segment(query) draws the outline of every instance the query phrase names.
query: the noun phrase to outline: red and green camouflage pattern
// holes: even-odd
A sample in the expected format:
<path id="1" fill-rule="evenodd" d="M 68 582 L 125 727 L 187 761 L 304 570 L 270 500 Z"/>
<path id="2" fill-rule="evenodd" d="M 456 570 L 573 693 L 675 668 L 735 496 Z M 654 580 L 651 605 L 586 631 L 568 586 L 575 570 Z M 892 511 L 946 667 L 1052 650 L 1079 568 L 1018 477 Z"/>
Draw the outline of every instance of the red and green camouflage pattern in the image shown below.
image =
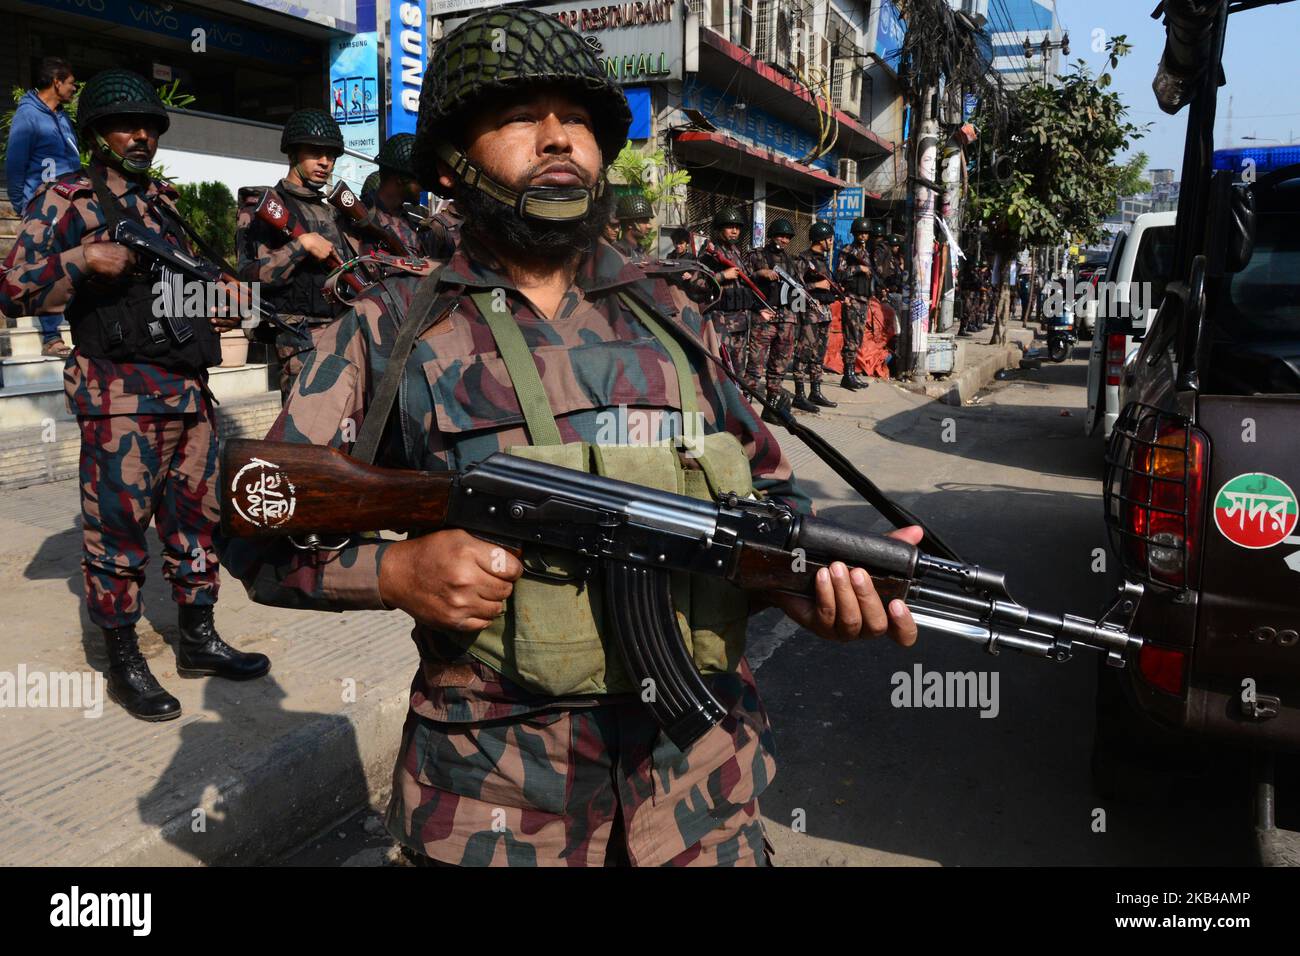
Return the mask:
<path id="1" fill-rule="evenodd" d="M 387 210 L 376 192 L 366 192 L 360 197 L 364 206 L 372 212 L 378 224 L 390 230 L 402 243 L 411 256 L 420 256 L 425 254 L 422 234 L 428 230 L 417 230 L 414 223 L 399 209 L 395 211 Z M 377 250 L 387 251 L 379 240 L 370 235 L 358 235 L 358 245 L 360 254 L 367 255 Z"/>
<path id="2" fill-rule="evenodd" d="M 826 352 L 831 319 L 829 306 L 817 301 L 810 295 L 804 298 L 805 309 L 799 314 L 799 322 L 794 359 L 791 366 L 794 383 L 818 385 L 822 379 L 823 367 L 822 362 Z M 806 250 L 796 258 L 797 276 L 810 291 L 814 275 L 824 278 L 831 274 L 826 256 Z"/>
<path id="3" fill-rule="evenodd" d="M 559 701 L 524 690 L 463 653 L 461 642 L 417 625 L 412 634 L 420 655 L 389 816 L 390 829 L 402 843 L 445 862 L 568 864 L 603 860 L 617 802 L 627 823 L 629 853 L 638 863 L 762 861 L 761 827 L 754 802 L 774 774 L 768 725 L 747 667 L 720 678 L 731 716 L 685 756 L 674 750 L 638 703 L 598 698 Z M 394 422 L 377 458 L 383 465 L 430 470 L 462 469 L 498 451 L 529 442 L 523 415 L 495 341 L 468 295 L 482 290 L 504 296 L 536 361 L 563 440 L 599 443 L 613 411 L 663 413 L 676 409 L 678 385 L 672 359 L 614 295 L 635 285 L 677 314 L 717 354 L 719 337 L 682 292 L 663 281 L 653 281 L 606 242 L 595 242 L 552 320 L 541 318 L 487 254 L 465 240 L 441 270 L 435 313 L 446 316 L 420 337 L 407 361 Z M 363 424 L 368 402 L 392 347 L 398 319 L 375 291 L 323 332 L 269 438 L 349 448 Z M 381 608 L 377 573 L 387 542 L 367 539 L 338 552 L 303 553 L 289 542 L 217 539 L 222 559 L 258 602 L 303 609 Z M 705 433 L 726 429 L 741 441 L 758 491 L 806 513 L 810 507 L 776 441 L 732 384 L 688 349 Z M 407 309 L 419 280 L 416 275 L 386 281 L 399 311 Z M 666 437 L 673 429 L 665 417 L 658 437 Z"/>
<path id="4" fill-rule="evenodd" d="M 3 263 L 2 297 L 6 315 L 59 314 L 87 280 L 84 243 L 110 241 L 106 221 L 85 171 L 75 171 L 58 178 L 35 194 L 14 244 Z M 65 368 L 64 383 L 70 412 L 79 415 L 161 414 L 198 412 L 203 399 L 200 379 L 173 372 L 149 363 L 121 363 L 83 357 L 74 351 Z M 166 183 L 124 177 L 115 169 L 93 159 L 92 165 L 103 176 L 110 191 L 150 229 L 164 235 L 163 225 L 151 206 L 161 202 L 175 215 L 176 191 Z"/>
<path id="5" fill-rule="evenodd" d="M 706 313 L 714 325 L 732 362 L 732 367 L 743 379 L 747 356 L 745 347 L 746 335 L 756 316 L 750 309 L 727 309 L 721 306 L 727 301 L 726 289 L 742 283 L 739 278 L 728 280 L 721 278 L 722 267 L 720 261 L 711 260 L 719 273 L 718 281 L 724 290 L 722 297 Z M 719 238 L 713 243 L 723 257 L 743 267 L 749 251 L 736 243 L 729 243 Z M 758 308 L 756 301 L 753 309 Z M 740 218 L 736 215 L 728 218 Z"/>
<path id="6" fill-rule="evenodd" d="M 171 583 L 173 599 L 179 604 L 213 605 L 219 589 L 219 565 L 212 538 L 219 518 L 215 491 L 218 446 L 211 402 L 203 396 L 198 411 L 186 414 L 115 414 L 78 417 L 82 439 L 79 471 L 83 522 L 83 569 L 89 618 L 98 627 L 114 628 L 134 625 L 141 615 L 140 591 L 148 558 L 146 531 L 152 519 L 163 548 L 163 575 Z"/>
<path id="7" fill-rule="evenodd" d="M 82 356 L 75 348 L 64 369 L 65 395 L 82 435 L 79 475 L 83 517 L 83 563 L 85 592 L 90 620 L 101 628 L 133 625 L 141 615 L 140 590 L 148 557 L 145 533 L 152 519 L 163 546 L 163 570 L 178 604 L 212 605 L 217 600 L 219 567 L 212 540 L 218 516 L 214 484 L 218 443 L 211 402 L 204 381 L 145 363 L 122 363 Z M 84 244 L 109 240 L 105 220 L 89 179 L 80 171 L 59 178 L 37 194 L 4 265 L 5 298 L 18 313 L 62 312 L 74 295 L 95 293 L 86 284 Z M 174 214 L 175 191 L 164 182 L 130 179 L 95 159 L 109 189 L 150 229 L 192 253 L 186 242 L 166 232 L 153 206 L 163 203 Z"/>
<path id="8" fill-rule="evenodd" d="M 773 309 L 775 318 L 766 320 L 756 311 L 751 318 L 752 326 L 749 335 L 749 346 L 745 364 L 745 380 L 750 387 L 757 390 L 764 386 L 770 391 L 779 390 L 786 372 L 793 362 L 797 340 L 798 318 L 790 309 L 780 305 L 778 283 L 756 278 L 756 283 Z M 769 243 L 765 248 L 749 251 L 744 262 L 744 269 L 753 278 L 758 271 L 779 266 L 792 275 L 797 274 L 793 257 Z M 765 377 L 765 382 L 760 384 L 759 377 Z"/>

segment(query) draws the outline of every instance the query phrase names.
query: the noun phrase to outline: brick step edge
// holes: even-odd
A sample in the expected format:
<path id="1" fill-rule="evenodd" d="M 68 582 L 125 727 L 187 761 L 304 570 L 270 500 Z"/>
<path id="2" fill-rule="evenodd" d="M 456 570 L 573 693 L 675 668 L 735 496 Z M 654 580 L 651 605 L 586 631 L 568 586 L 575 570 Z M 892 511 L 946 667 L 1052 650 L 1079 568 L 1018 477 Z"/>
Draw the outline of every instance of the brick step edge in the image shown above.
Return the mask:
<path id="1" fill-rule="evenodd" d="M 10 489 L 78 477 L 81 437 L 75 421 L 60 419 L 54 422 L 54 441 L 45 441 L 45 429 L 39 425 L 0 431 L 0 488 Z M 278 393 L 231 401 L 216 408 L 221 437 L 242 438 L 263 438 L 277 417 L 281 407 Z"/>

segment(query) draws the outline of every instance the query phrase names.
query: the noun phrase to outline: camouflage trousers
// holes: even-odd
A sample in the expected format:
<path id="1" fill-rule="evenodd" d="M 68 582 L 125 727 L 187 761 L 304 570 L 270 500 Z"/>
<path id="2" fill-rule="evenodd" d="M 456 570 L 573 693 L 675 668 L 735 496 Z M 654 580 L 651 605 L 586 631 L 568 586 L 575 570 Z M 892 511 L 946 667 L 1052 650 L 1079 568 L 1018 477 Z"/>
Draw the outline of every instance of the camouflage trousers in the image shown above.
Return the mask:
<path id="1" fill-rule="evenodd" d="M 454 723 L 430 719 L 412 710 L 406 720 L 385 825 L 398 844 L 428 859 L 462 866 L 763 866 L 770 858 L 757 800 L 775 774 L 771 732 L 748 665 L 742 660 L 739 672 L 705 679 L 729 715 L 684 754 L 663 735 L 642 703 L 634 698 L 585 707 L 554 707 L 507 717 Z"/>
<path id="2" fill-rule="evenodd" d="M 99 627 L 114 628 L 134 625 L 141 615 L 140 591 L 148 558 L 146 531 L 152 519 L 163 548 L 163 574 L 171 584 L 173 597 L 178 604 L 209 605 L 216 603 L 219 584 L 218 558 L 212 546 L 219 515 L 216 495 L 217 435 L 210 399 L 204 398 L 199 412 L 189 414 L 78 416 L 82 439 L 80 461 L 85 593 L 89 617 Z"/>
<path id="3" fill-rule="evenodd" d="M 805 384 L 820 385 L 823 373 L 823 362 L 826 351 L 830 327 L 830 321 L 814 321 L 818 316 L 809 315 L 799 322 L 794 358 L 791 366 L 794 382 L 801 386 Z"/>
<path id="4" fill-rule="evenodd" d="M 733 371 L 743 378 L 747 355 L 745 345 L 752 315 L 748 310 L 730 312 L 711 312 L 709 315 L 722 342 Z"/>
<path id="5" fill-rule="evenodd" d="M 279 375 L 279 382 L 282 404 L 286 401 L 297 377 L 303 367 L 305 359 L 330 323 L 322 323 L 309 320 L 313 346 L 308 346 L 298 338 L 282 333 L 277 336 L 275 350 L 280 362 Z M 294 325 L 302 318 L 298 316 L 287 317 Z"/>
<path id="6" fill-rule="evenodd" d="M 783 313 L 777 320 L 767 321 L 755 315 L 751 319 L 751 326 L 745 376 L 745 381 L 751 388 L 759 389 L 762 384 L 759 380 L 760 376 L 765 376 L 766 386 L 769 390 L 779 389 L 785 374 L 793 359 L 796 345 L 797 324 L 792 317 Z"/>
<path id="7" fill-rule="evenodd" d="M 869 305 L 866 299 L 851 298 L 845 301 L 841 308 L 841 320 L 843 339 L 841 354 L 845 374 L 856 372 L 857 358 L 863 342 L 869 314 Z"/>

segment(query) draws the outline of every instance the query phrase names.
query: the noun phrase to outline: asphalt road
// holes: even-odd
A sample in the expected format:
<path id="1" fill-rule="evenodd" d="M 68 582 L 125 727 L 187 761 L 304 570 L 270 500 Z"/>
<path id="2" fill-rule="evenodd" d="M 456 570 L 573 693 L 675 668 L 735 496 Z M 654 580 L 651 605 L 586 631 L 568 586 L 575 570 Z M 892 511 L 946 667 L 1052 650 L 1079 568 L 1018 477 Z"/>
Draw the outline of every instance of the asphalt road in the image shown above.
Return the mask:
<path id="1" fill-rule="evenodd" d="M 1094 793 L 1089 776 L 1098 665 L 1087 650 L 1065 665 L 1005 652 L 996 657 L 953 638 L 927 635 L 911 650 L 883 641 L 842 645 L 817 640 L 771 610 L 755 620 L 749 653 L 776 736 L 779 773 L 760 801 L 779 865 L 954 865 L 1249 864 L 1254 862 L 1243 784 L 1211 766 L 1201 776 L 1158 788 L 1144 800 L 1103 800 Z M 1012 594 L 1024 605 L 1099 617 L 1117 580 L 1114 567 L 1096 571 L 1098 549 L 1105 549 L 1100 492 L 1102 442 L 1083 436 L 1087 342 L 1065 364 L 1011 373 L 962 409 L 929 402 L 881 382 L 860 396 L 828 389 L 842 407 L 820 416 L 816 426 L 888 491 L 929 521 L 967 560 L 1005 571 Z M 366 811 L 284 861 L 291 865 L 373 865 L 391 862 L 392 852 L 374 814 Z M 822 515 L 856 525 L 885 526 L 828 471 L 787 438 L 787 450 Z M 984 707 L 895 707 L 917 666 L 924 672 L 974 673 L 986 691 Z"/>

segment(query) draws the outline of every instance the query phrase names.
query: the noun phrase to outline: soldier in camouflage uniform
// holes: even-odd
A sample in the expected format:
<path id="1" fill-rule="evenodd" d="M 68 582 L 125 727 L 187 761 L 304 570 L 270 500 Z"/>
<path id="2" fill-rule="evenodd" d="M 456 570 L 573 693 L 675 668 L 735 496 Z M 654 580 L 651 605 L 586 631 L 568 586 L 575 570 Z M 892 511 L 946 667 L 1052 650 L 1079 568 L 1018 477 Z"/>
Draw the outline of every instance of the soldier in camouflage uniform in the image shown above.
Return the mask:
<path id="1" fill-rule="evenodd" d="M 773 318 L 767 319 L 760 316 L 751 328 L 746 366 L 747 384 L 760 391 L 758 378 L 764 375 L 767 392 L 779 389 L 783 378 L 793 360 L 797 335 L 798 317 L 791 307 L 793 290 L 786 290 L 786 295 L 782 296 L 783 284 L 773 267 L 779 267 L 792 277 L 797 270 L 793 258 L 785 251 L 795 233 L 792 225 L 785 218 L 778 218 L 769 225 L 766 246 L 749 252 L 745 261 L 746 272 L 755 282 L 764 298 L 773 308 Z M 801 395 L 794 402 L 795 407 L 805 411 L 817 412 L 818 408 Z"/>
<path id="2" fill-rule="evenodd" d="M 841 312 L 843 339 L 841 356 L 844 370 L 840 386 L 852 390 L 865 389 L 870 383 L 857 375 L 856 366 L 866 330 L 870 311 L 870 299 L 874 293 L 874 275 L 868 243 L 870 224 L 866 218 L 856 218 L 851 225 L 852 243 L 841 250 L 837 281 L 847 293 Z"/>
<path id="3" fill-rule="evenodd" d="M 746 377 L 747 339 L 756 320 L 771 321 L 775 313 L 760 308 L 752 291 L 739 276 L 748 252 L 740 243 L 740 236 L 747 223 L 740 210 L 732 207 L 719 211 L 712 219 L 713 241 L 701 254 L 701 260 L 714 270 L 722 289 L 721 297 L 706 311 L 723 343 L 732 368 L 739 375 Z M 728 266 L 715 255 L 715 251 L 736 265 Z"/>
<path id="4" fill-rule="evenodd" d="M 637 193 L 622 195 L 617 202 L 616 216 L 621 234 L 619 238 L 614 244 L 620 253 L 635 262 L 641 262 L 648 258 L 643 250 L 642 240 L 650 232 L 653 215 L 653 210 L 648 200 L 644 195 Z"/>
<path id="5" fill-rule="evenodd" d="M 830 223 L 813 222 L 808 229 L 809 248 L 796 258 L 797 275 L 808 294 L 803 297 L 793 370 L 795 384 L 796 404 L 804 397 L 805 380 L 809 386 L 807 401 L 814 407 L 837 407 L 837 403 L 826 398 L 821 391 L 823 365 L 832 318 L 830 307 L 836 297 L 831 288 L 829 251 L 833 242 L 834 230 Z"/>
<path id="6" fill-rule="evenodd" d="M 254 210 L 267 186 L 240 188 L 236 238 L 239 279 L 260 283 L 262 298 L 292 324 L 306 321 L 314 338 L 339 315 L 342 307 L 326 298 L 322 289 L 331 269 L 327 262 L 332 253 L 347 261 L 357 255 L 360 243 L 349 235 L 344 217 L 325 201 L 325 187 L 345 146 L 338 123 L 325 110 L 301 109 L 288 117 L 281 138 L 281 151 L 289 157 L 289 171 L 272 189 L 307 232 L 292 240 L 254 216 Z M 276 351 L 281 363 L 280 386 L 283 399 L 302 366 L 304 347 L 301 339 L 282 332 L 276 339 Z"/>
<path id="7" fill-rule="evenodd" d="M 93 154 L 89 167 L 57 177 L 37 194 L 4 265 L 4 297 L 24 314 L 65 312 L 76 344 L 63 372 L 67 401 L 81 431 L 80 473 L 85 597 L 89 619 L 103 631 L 109 663 L 107 692 L 132 715 L 151 722 L 180 716 L 180 703 L 157 683 L 139 649 L 135 626 L 142 613 L 141 592 L 148 557 L 146 531 L 152 519 L 163 546 L 163 570 L 179 608 L 178 671 L 182 676 L 259 677 L 270 668 L 265 655 L 240 653 L 224 643 L 215 631 L 212 614 L 219 587 L 218 562 L 212 540 L 218 516 L 216 495 L 217 431 L 206 368 L 220 362 L 219 332 L 236 326 L 235 315 L 208 318 L 171 315 L 153 289 L 161 275 L 131 250 L 108 239 L 110 227 L 122 219 L 133 220 L 190 254 L 196 253 L 175 207 L 178 194 L 169 184 L 149 177 L 150 165 L 170 118 L 146 79 L 124 70 L 107 70 L 88 80 L 80 95 L 79 134 Z"/>
<path id="8" fill-rule="evenodd" d="M 415 163 L 426 186 L 454 194 L 466 217 L 461 244 L 449 263 L 416 266 L 417 275 L 386 280 L 396 311 L 375 291 L 358 297 L 352 310 L 324 333 L 270 437 L 350 448 L 346 421 L 360 422 L 358 437 L 383 434 L 376 460 L 403 468 L 462 469 L 500 450 L 612 473 L 659 452 L 686 468 L 675 449 L 597 444 L 605 420 L 619 409 L 669 414 L 699 407 L 707 448 L 730 448 L 738 485 L 807 510 L 779 447 L 734 387 L 666 324 L 688 327 L 716 355 L 719 340 L 680 290 L 653 279 L 599 238 L 609 211 L 603 168 L 624 142 L 631 115 L 625 101 L 579 35 L 554 18 L 528 8 L 505 8 L 473 15 L 436 46 L 423 86 Z M 547 596 L 589 594 L 575 584 L 525 577 L 516 557 L 463 531 L 448 529 L 402 541 L 360 539 L 337 551 L 305 551 L 268 539 L 223 541 L 223 555 L 257 601 L 294 607 L 400 609 L 413 616 L 419 656 L 387 817 L 388 830 L 415 859 L 457 865 L 762 865 L 768 856 L 757 800 L 773 776 L 772 735 L 744 654 L 706 680 L 730 715 L 684 754 L 662 734 L 635 692 L 613 691 L 613 678 L 568 674 L 565 660 L 595 654 L 605 675 L 607 634 L 579 643 L 577 631 L 603 628 L 587 603 L 576 613 L 558 614 Z M 904 609 L 890 619 L 868 582 L 841 567 L 822 579 L 816 599 L 773 598 L 803 625 L 845 640 L 888 631 L 909 643 L 914 629 Z M 401 401 L 391 422 L 373 401 L 380 376 L 388 367 L 399 371 Z M 411 353 L 392 354 L 398 323 L 417 331 Z"/>
<path id="9" fill-rule="evenodd" d="M 414 138 L 413 134 L 398 134 L 387 139 L 374 160 L 379 166 L 378 180 L 374 188 L 362 192 L 360 198 L 367 209 L 374 213 L 375 222 L 391 231 L 405 248 L 408 255 L 417 256 L 430 255 L 425 245 L 429 241 L 430 229 L 422 227 L 405 212 L 404 203 L 417 203 L 421 192 L 418 180 L 411 171 L 410 158 Z M 361 236 L 358 245 L 361 254 L 367 254 L 382 246 L 373 236 Z"/>

